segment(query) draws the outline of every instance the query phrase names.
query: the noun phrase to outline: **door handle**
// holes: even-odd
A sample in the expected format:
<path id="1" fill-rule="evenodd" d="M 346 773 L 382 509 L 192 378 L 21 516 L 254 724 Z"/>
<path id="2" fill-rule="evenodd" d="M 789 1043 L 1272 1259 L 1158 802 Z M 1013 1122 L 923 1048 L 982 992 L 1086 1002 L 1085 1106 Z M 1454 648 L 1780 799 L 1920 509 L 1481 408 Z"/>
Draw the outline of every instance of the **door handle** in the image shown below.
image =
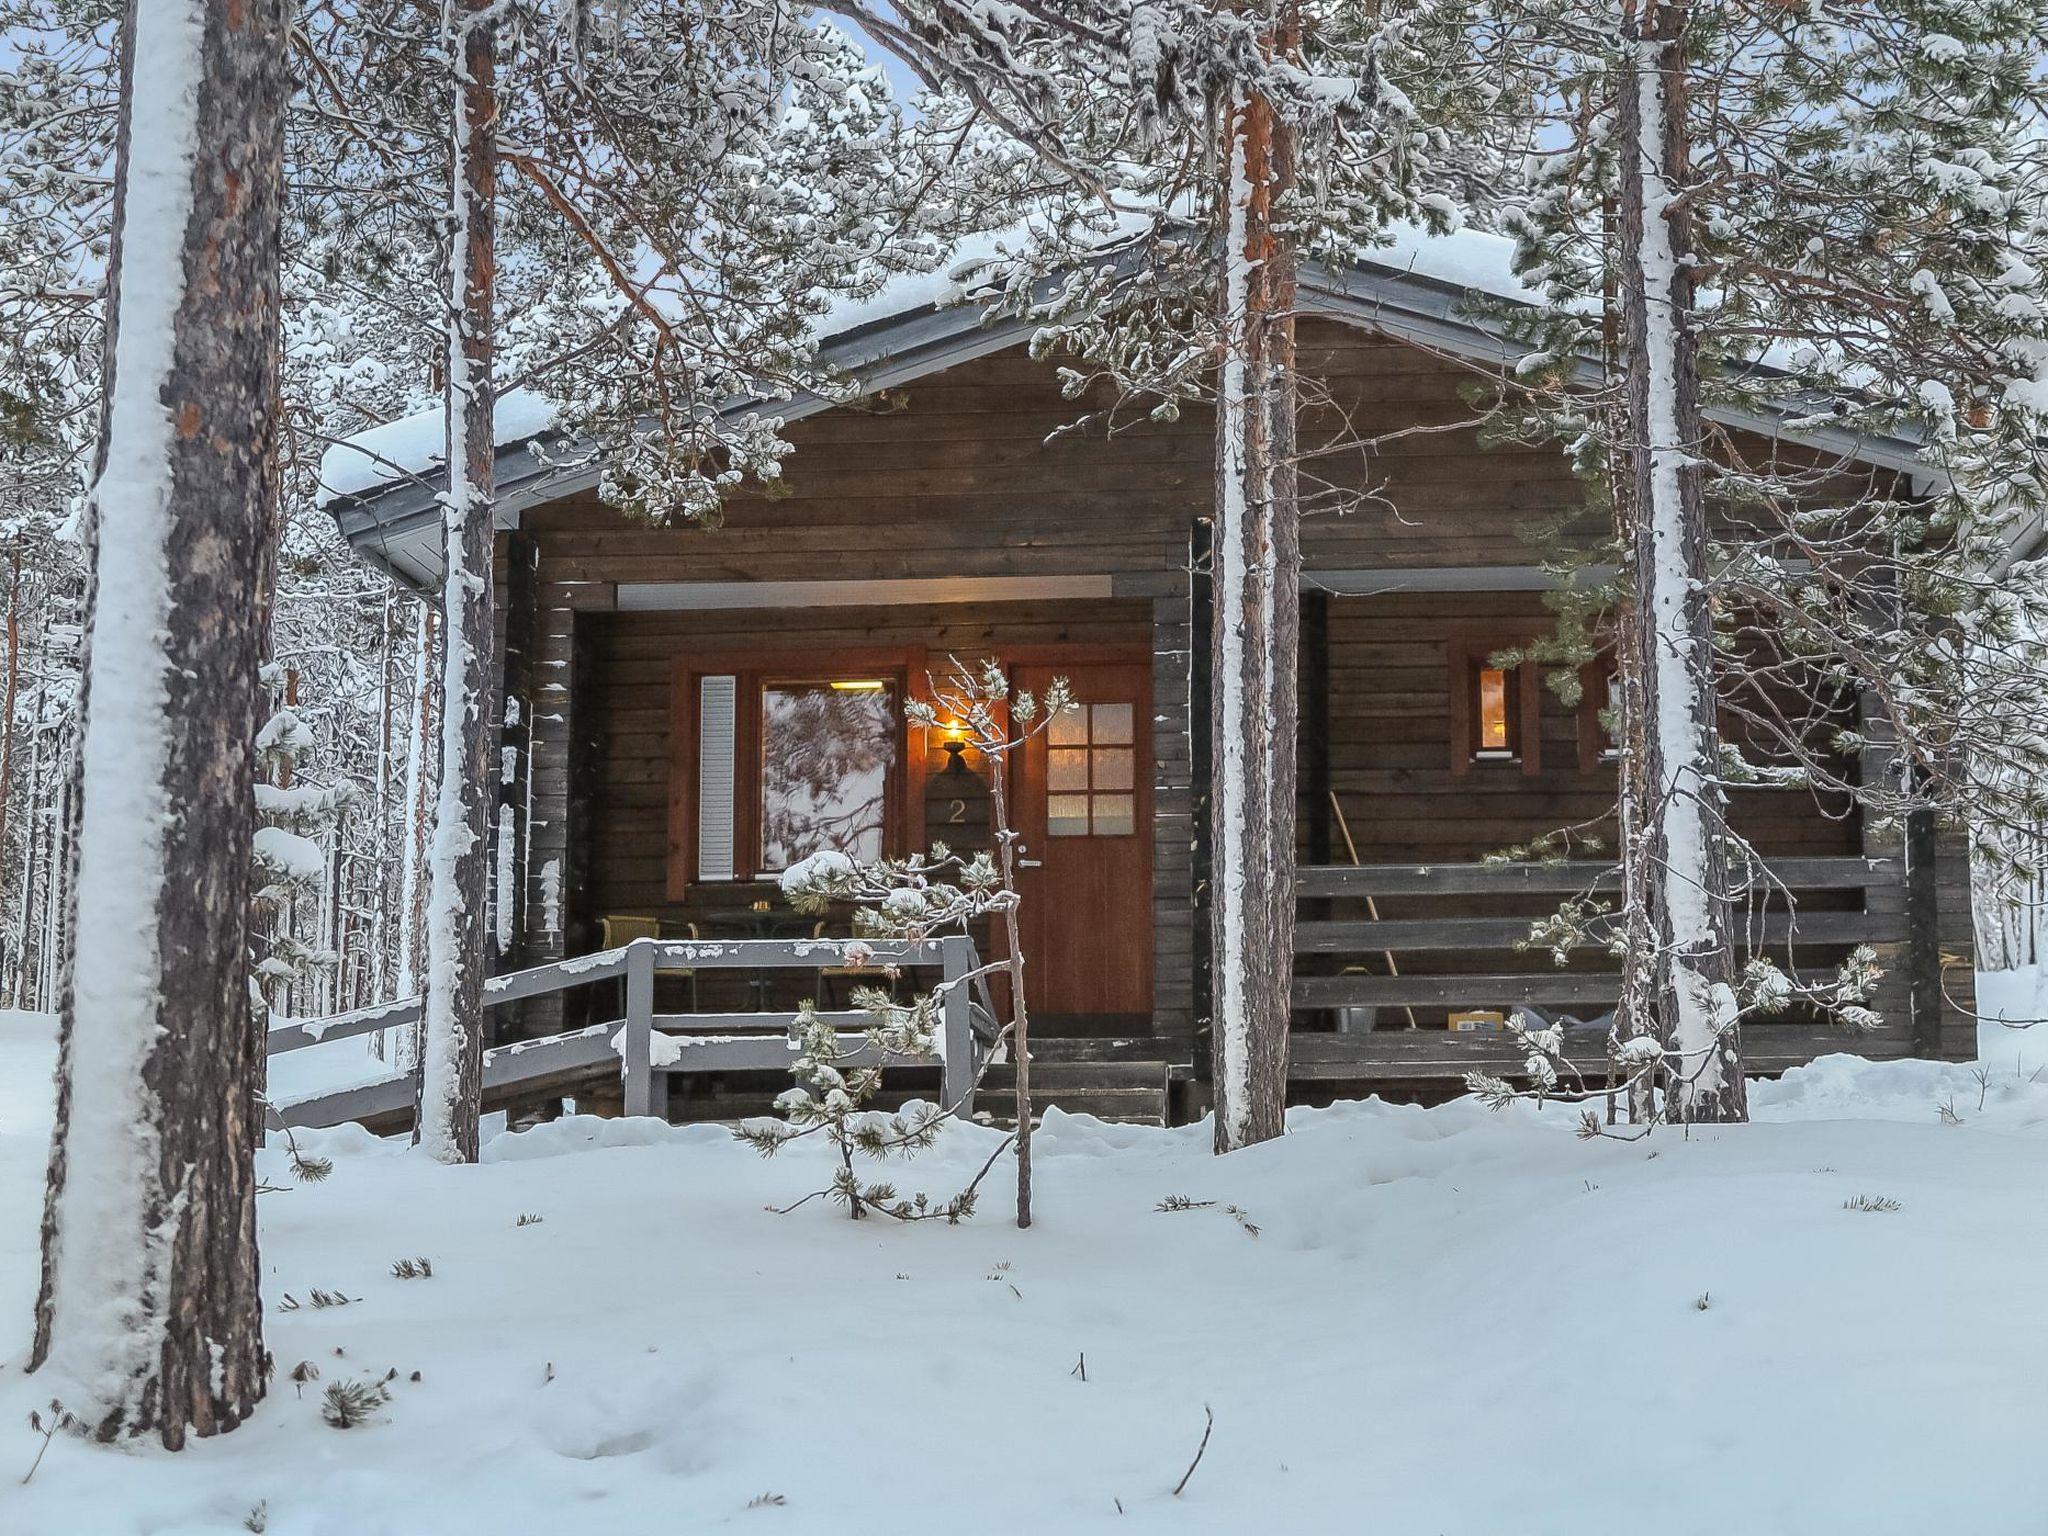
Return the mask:
<path id="1" fill-rule="evenodd" d="M 1017 861 L 1017 865 L 1021 869 L 1043 868 L 1043 860 L 1020 857 Z"/>

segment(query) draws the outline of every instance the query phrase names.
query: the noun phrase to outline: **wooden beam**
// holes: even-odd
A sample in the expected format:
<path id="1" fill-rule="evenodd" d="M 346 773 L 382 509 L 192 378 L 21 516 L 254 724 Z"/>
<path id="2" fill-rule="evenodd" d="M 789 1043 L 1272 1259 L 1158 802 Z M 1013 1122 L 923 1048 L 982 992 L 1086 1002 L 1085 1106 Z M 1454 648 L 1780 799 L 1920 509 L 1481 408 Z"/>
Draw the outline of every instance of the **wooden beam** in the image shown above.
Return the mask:
<path id="1" fill-rule="evenodd" d="M 1475 565 L 1395 568 L 1305 569 L 1302 580 L 1305 594 L 1312 591 L 1323 595 L 1364 596 L 1403 592 L 1446 593 L 1557 590 L 1565 586 L 1592 588 L 1612 578 L 1614 566 L 1587 566 L 1576 572 L 1569 583 L 1561 580 L 1558 571 L 1539 565 Z"/>
<path id="2" fill-rule="evenodd" d="M 1213 519 L 1202 515 L 1192 521 L 1190 537 L 1190 614 L 1188 727 L 1191 785 L 1191 872 L 1192 1048 L 1195 1080 L 1207 1082 L 1212 1072 L 1213 970 L 1210 895 L 1213 866 L 1213 655 L 1211 641 L 1213 622 Z"/>
<path id="3" fill-rule="evenodd" d="M 614 591 L 617 612 L 675 612 L 962 604 L 1005 601 L 1023 602 L 1109 598 L 1114 595 L 1112 576 L 1104 575 L 898 578 L 881 580 L 822 580 L 618 583 Z"/>
<path id="4" fill-rule="evenodd" d="M 1383 864 L 1356 866 L 1305 867 L 1297 875 L 1301 897 L 1492 894 L 1521 891 L 1561 893 L 1616 885 L 1617 867 L 1600 861 L 1556 861 L 1524 863 Z M 1774 879 L 1795 890 L 1883 888 L 1902 878 L 1898 859 L 1850 855 L 1833 857 L 1789 857 L 1773 861 L 1770 867 Z"/>
<path id="5" fill-rule="evenodd" d="M 1532 920 L 1526 917 L 1444 917 L 1371 921 L 1304 921 L 1297 924 L 1297 953 L 1359 953 L 1512 949 L 1529 942 Z M 1797 914 L 1765 913 L 1761 918 L 1738 922 L 1737 947 L 1746 949 L 1752 937 L 1764 944 L 1791 942 L 1810 945 L 1897 942 L 1910 936 L 1890 914 L 1830 911 Z M 1605 938 L 1606 922 L 1595 927 L 1596 938 Z"/>
<path id="6" fill-rule="evenodd" d="M 1567 1003 L 1614 1003 L 1619 997 L 1618 973 L 1558 973 L 1398 976 L 1349 975 L 1332 977 L 1296 977 L 1293 990 L 1294 1004 L 1300 1008 L 1326 1008 L 1350 1006 L 1420 1005 L 1510 1008 L 1518 1004 Z"/>

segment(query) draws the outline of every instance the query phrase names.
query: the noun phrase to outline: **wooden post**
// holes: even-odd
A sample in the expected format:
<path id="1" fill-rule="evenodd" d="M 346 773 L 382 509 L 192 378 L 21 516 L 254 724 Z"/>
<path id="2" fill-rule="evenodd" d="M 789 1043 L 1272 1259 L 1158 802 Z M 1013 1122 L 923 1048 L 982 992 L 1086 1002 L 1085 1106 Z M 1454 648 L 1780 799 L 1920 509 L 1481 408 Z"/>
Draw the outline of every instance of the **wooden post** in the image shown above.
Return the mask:
<path id="1" fill-rule="evenodd" d="M 1210 639 L 1213 623 L 1213 520 L 1203 516 L 1192 523 L 1190 545 L 1190 638 L 1188 664 L 1189 703 L 1188 716 L 1191 825 L 1190 893 L 1192 934 L 1191 1039 L 1195 1080 L 1208 1082 L 1213 1069 L 1213 943 L 1210 893 L 1213 867 L 1213 651 Z"/>
<path id="2" fill-rule="evenodd" d="M 1905 961 L 1908 1006 L 1914 1054 L 1931 1060 L 1942 1058 L 1942 1026 L 1944 1007 L 1939 930 L 1939 898 L 1937 878 L 1937 838 L 1933 810 L 1922 806 L 1906 812 L 1903 843 L 1903 892 L 1906 922 Z"/>
<path id="3" fill-rule="evenodd" d="M 972 1118 L 978 1062 L 970 1016 L 971 1000 L 965 978 L 974 967 L 975 955 L 970 939 L 956 935 L 942 939 L 943 975 L 946 987 L 942 1009 L 942 1039 L 944 1051 L 942 1097 L 943 1107 L 965 1118 Z"/>
<path id="4" fill-rule="evenodd" d="M 623 1112 L 627 1117 L 653 1114 L 655 1097 L 651 1061 L 651 1029 L 653 998 L 655 940 L 637 939 L 626 945 L 626 1016 L 622 1040 Z"/>
<path id="5" fill-rule="evenodd" d="M 1329 735 L 1331 720 L 1329 634 L 1329 594 L 1320 590 L 1308 590 L 1301 595 L 1302 659 L 1303 675 L 1301 683 L 1303 776 L 1307 816 L 1307 858 L 1312 866 L 1330 865 L 1333 855 L 1332 822 L 1333 797 Z M 1327 903 L 1319 907 L 1317 915 L 1327 915 Z"/>
<path id="6" fill-rule="evenodd" d="M 502 682 L 499 715 L 498 787 L 493 819 L 494 837 L 509 823 L 512 847 L 509 870 L 494 868 L 493 893 L 497 932 L 509 941 L 502 947 L 493 944 L 494 972 L 516 970 L 528 963 L 526 879 L 532 756 L 531 752 L 538 592 L 536 542 L 532 534 L 514 530 L 506 539 Z M 508 1021 L 493 1032 L 493 1041 L 518 1032 Z M 513 1019 L 523 1024 L 527 1010 L 519 1009 Z"/>

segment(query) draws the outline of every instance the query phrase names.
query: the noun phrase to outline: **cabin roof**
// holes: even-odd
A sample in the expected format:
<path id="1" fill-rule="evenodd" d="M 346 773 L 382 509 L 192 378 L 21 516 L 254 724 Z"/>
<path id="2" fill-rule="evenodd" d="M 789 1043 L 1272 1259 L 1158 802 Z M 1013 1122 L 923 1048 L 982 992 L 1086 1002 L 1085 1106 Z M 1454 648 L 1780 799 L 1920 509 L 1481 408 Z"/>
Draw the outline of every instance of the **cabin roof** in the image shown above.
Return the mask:
<path id="1" fill-rule="evenodd" d="M 1510 365 L 1525 352 L 1473 298 L 1533 304 L 1538 295 L 1511 270 L 1512 241 L 1477 229 L 1438 236 L 1408 225 L 1393 230 L 1385 246 L 1341 269 L 1310 262 L 1300 272 L 1301 309 L 1483 365 Z M 834 303 L 816 322 L 821 361 L 873 393 L 1025 343 L 1037 327 L 1027 319 L 991 319 L 985 307 L 970 301 L 971 276 L 1000 249 L 1000 235 L 962 244 L 946 268 L 896 277 L 867 299 Z M 321 459 L 319 498 L 358 554 L 415 588 L 437 583 L 441 570 L 438 496 L 444 459 L 443 416 L 437 407 L 372 428 L 331 445 Z M 526 509 L 595 487 L 599 468 L 545 464 L 530 450 L 554 423 L 555 407 L 532 389 L 514 389 L 497 400 L 496 522 L 515 529 Z M 1792 431 L 1777 417 L 1718 409 L 1711 414 L 1725 425 L 1926 478 L 1919 442 L 1814 425 L 1809 415 Z M 766 410 L 789 422 L 832 408 L 835 401 L 806 393 L 784 401 L 734 400 L 724 408 L 731 414 Z"/>

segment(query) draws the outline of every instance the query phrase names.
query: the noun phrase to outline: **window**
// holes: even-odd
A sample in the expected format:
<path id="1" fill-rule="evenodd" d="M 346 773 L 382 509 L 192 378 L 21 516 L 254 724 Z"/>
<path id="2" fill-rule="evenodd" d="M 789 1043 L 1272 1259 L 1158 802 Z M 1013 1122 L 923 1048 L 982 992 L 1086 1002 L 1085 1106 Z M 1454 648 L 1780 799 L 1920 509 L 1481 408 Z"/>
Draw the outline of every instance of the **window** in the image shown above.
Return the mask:
<path id="1" fill-rule="evenodd" d="M 1528 643 L 1527 635 L 1457 637 L 1447 643 L 1451 709 L 1451 772 L 1464 775 L 1478 765 L 1518 765 L 1526 775 L 1540 772 L 1540 675 L 1533 662 L 1505 668 L 1495 664 L 1495 656 Z"/>
<path id="2" fill-rule="evenodd" d="M 817 851 L 836 850 L 863 861 L 900 853 L 905 840 L 908 727 L 902 710 L 911 660 L 903 653 L 849 651 L 798 657 L 756 653 L 678 661 L 673 674 L 667 890 L 669 900 L 684 900 L 691 882 L 741 882 L 773 877 Z"/>
<path id="3" fill-rule="evenodd" d="M 1521 732 L 1519 711 L 1514 707 L 1512 680 L 1519 670 L 1483 666 L 1472 669 L 1474 697 L 1471 701 L 1474 722 L 1474 756 L 1481 758 L 1511 760 L 1518 756 Z"/>
<path id="4" fill-rule="evenodd" d="M 1047 726 L 1047 837 L 1130 836 L 1136 833 L 1135 758 L 1133 707 L 1129 702 L 1072 704 Z"/>
<path id="5" fill-rule="evenodd" d="M 897 760 L 902 713 L 894 684 L 885 680 L 841 678 L 760 684 L 760 871 L 777 873 L 815 852 L 836 850 L 864 862 L 883 856 L 892 772 Z"/>

